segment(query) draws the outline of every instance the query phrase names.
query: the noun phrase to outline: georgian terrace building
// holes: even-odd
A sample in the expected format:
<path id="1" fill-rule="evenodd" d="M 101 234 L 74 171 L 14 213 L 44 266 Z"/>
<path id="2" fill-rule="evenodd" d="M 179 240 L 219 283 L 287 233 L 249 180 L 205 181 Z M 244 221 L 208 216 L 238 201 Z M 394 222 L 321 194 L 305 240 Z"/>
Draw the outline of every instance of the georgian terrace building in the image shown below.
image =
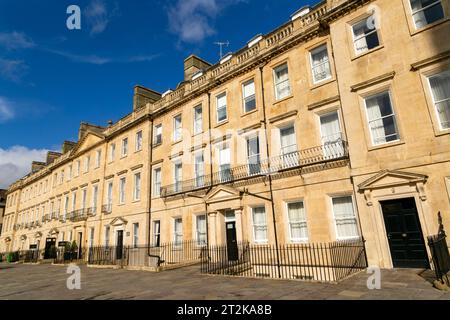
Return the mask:
<path id="1" fill-rule="evenodd" d="M 46 163 L 34 163 L 32 173 L 9 187 L 5 218 L 9 222 L 0 238 L 0 251 L 23 249 L 36 244 L 41 248 L 61 240 L 75 240 L 84 247 L 95 245 L 158 245 L 166 242 L 188 240 L 217 245 L 248 241 L 256 245 L 324 242 L 365 237 L 369 264 L 385 267 L 429 267 L 429 252 L 425 245 L 426 237 L 438 233 L 437 212 L 442 212 L 445 226 L 449 226 L 450 198 L 450 46 L 449 1 L 403 0 L 329 0 L 296 12 L 288 22 L 269 34 L 257 36 L 238 52 L 226 55 L 215 66 L 193 55 L 185 60 L 185 77 L 175 90 L 161 94 L 142 87 L 135 87 L 134 111 L 116 123 L 104 128 L 82 123 L 77 143 L 65 143 L 61 154 L 50 153 Z"/>

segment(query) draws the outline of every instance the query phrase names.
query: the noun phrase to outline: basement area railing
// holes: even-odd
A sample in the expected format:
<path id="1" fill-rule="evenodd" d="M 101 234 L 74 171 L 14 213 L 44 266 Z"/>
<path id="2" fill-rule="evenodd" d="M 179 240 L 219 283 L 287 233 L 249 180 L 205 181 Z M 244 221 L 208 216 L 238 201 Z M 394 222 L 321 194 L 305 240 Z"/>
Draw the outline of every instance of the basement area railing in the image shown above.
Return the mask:
<path id="1" fill-rule="evenodd" d="M 346 141 L 341 140 L 311 148 L 293 152 L 267 159 L 260 160 L 259 157 L 252 159 L 251 163 L 234 167 L 228 167 L 212 174 L 199 177 L 189 180 L 182 181 L 161 188 L 161 196 L 167 197 L 198 190 L 222 184 L 225 184 L 239 181 L 283 172 L 289 170 L 321 164 L 323 164 L 348 158 L 348 149 Z"/>
<path id="2" fill-rule="evenodd" d="M 88 263 L 92 265 L 114 266 L 125 267 L 150 267 L 154 268 L 161 267 L 165 268 L 178 267 L 186 265 L 199 263 L 204 256 L 206 246 L 195 241 L 184 241 L 182 242 L 174 242 L 162 244 L 158 246 L 100 246 L 89 248 L 88 259 Z"/>
<path id="3" fill-rule="evenodd" d="M 268 245 L 252 245 L 247 242 L 239 243 L 237 247 L 221 246 L 210 246 L 207 250 L 208 259 L 203 259 L 201 263 L 201 272 L 205 274 L 263 278 L 294 279 L 308 281 L 337 282 L 355 273 L 367 268 L 367 263 L 363 238 L 329 243 L 294 244 Z"/>
<path id="4" fill-rule="evenodd" d="M 440 281 L 450 287 L 450 257 L 449 250 L 446 238 L 447 238 L 446 233 L 444 229 L 441 213 L 439 211 L 438 215 L 439 227 L 439 231 L 437 235 L 432 236 L 428 237 L 428 244 L 430 248 L 432 259 L 431 261 L 433 265 L 437 280 Z"/>

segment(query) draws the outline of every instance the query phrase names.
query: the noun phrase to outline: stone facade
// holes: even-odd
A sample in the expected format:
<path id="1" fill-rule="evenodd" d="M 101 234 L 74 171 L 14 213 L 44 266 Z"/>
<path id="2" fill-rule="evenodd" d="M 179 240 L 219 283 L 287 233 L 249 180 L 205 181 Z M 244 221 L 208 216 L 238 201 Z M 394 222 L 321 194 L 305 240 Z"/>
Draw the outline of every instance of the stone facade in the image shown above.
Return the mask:
<path id="1" fill-rule="evenodd" d="M 450 69 L 449 8 L 447 0 L 436 3 L 443 17 L 427 23 L 434 17 L 411 8 L 409 0 L 328 0 L 297 12 L 290 21 L 267 35 L 252 39 L 246 47 L 212 65 L 194 56 L 185 60 L 185 78 L 176 89 L 162 95 L 142 87 L 136 87 L 132 113 L 105 128 L 82 124 L 77 144 L 65 143 L 64 152 L 54 160 L 54 153 L 42 168 L 13 184 L 9 189 L 5 216 L 8 226 L 0 239 L 0 251 L 24 249 L 35 243 L 44 248 L 47 239 L 82 241 L 82 246 L 116 244 L 118 234 L 124 234 L 124 244 L 157 244 L 190 239 L 215 245 L 228 244 L 234 233 L 236 241 L 247 241 L 260 245 L 311 242 L 329 242 L 365 236 L 369 263 L 386 268 L 408 264 L 409 257 L 399 259 L 398 250 L 412 250 L 406 245 L 400 248 L 391 239 L 398 235 L 388 220 L 388 204 L 401 205 L 390 200 L 413 199 L 412 217 L 416 230 L 403 230 L 400 235 L 406 237 L 416 232 L 414 245 L 424 252 L 417 260 L 428 260 L 425 238 L 438 232 L 437 213 L 442 212 L 445 227 L 450 228 L 450 129 L 443 129 L 429 81 L 430 77 Z"/>

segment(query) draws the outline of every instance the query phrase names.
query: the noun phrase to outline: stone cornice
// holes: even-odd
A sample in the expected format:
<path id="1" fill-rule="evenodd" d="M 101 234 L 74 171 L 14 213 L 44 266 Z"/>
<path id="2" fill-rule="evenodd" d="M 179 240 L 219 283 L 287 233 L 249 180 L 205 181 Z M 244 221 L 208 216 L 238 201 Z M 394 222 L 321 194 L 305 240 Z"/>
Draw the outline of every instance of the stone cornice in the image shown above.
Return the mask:
<path id="1" fill-rule="evenodd" d="M 388 73 L 387 73 L 371 79 L 362 82 L 351 86 L 351 90 L 352 92 L 356 92 L 360 90 L 379 83 L 395 78 L 394 77 L 396 73 L 393 71 Z"/>
<path id="2" fill-rule="evenodd" d="M 450 57 L 450 51 L 446 51 L 444 52 L 426 59 L 421 60 L 415 63 L 411 64 L 411 71 L 416 71 L 420 69 L 425 67 L 443 60 L 449 59 Z"/>

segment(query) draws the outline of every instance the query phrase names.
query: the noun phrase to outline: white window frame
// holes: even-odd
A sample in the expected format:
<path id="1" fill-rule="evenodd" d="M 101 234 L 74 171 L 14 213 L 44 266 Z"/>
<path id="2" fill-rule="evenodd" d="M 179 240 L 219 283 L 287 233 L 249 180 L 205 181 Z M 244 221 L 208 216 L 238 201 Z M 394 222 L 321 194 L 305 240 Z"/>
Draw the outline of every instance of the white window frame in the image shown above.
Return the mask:
<path id="1" fill-rule="evenodd" d="M 85 158 L 84 165 L 84 173 L 87 173 L 89 171 L 90 165 L 90 156 L 86 156 Z"/>
<path id="2" fill-rule="evenodd" d="M 121 156 L 122 158 L 127 156 L 128 154 L 128 137 L 122 139 L 121 148 Z"/>
<path id="3" fill-rule="evenodd" d="M 183 164 L 181 160 L 182 159 L 180 159 L 173 162 L 174 167 L 173 170 L 173 181 L 177 192 L 181 190 L 183 179 Z M 179 182 L 177 179 L 177 166 L 181 166 L 181 176 Z M 178 185 L 180 185 L 180 190 L 178 189 L 179 187 Z"/>
<path id="4" fill-rule="evenodd" d="M 154 220 L 152 225 L 153 231 L 153 237 L 152 242 L 153 240 L 153 244 L 155 247 L 157 243 L 156 239 L 158 236 L 159 240 L 159 246 L 161 243 L 161 220 Z M 156 225 L 158 225 L 159 226 L 158 233 L 156 233 Z"/>
<path id="5" fill-rule="evenodd" d="M 357 56 L 362 55 L 381 46 L 380 33 L 379 35 L 378 29 L 375 25 L 375 27 L 372 31 L 357 38 L 355 36 L 354 27 L 363 21 L 367 21 L 369 18 L 373 17 L 375 13 L 372 14 L 367 16 L 355 22 L 351 25 L 351 31 L 353 44 L 354 54 Z M 359 52 L 358 51 L 356 47 L 356 42 L 364 37 L 365 38 L 374 33 L 378 34 L 377 35 L 379 45 L 376 47 L 369 49 L 368 47 L 367 50 Z"/>
<path id="6" fill-rule="evenodd" d="M 363 97 L 364 106 L 367 124 L 367 126 L 371 140 L 371 145 L 376 147 L 389 144 L 394 143 L 401 141 L 401 136 L 398 124 L 398 122 L 393 102 L 391 91 L 390 89 L 385 89 L 387 90 L 380 91 L 376 93 L 370 94 Z M 397 139 L 395 140 L 378 143 L 375 142 L 371 127 L 371 123 L 389 117 L 394 117 L 394 122 L 396 130 Z M 388 93 L 390 101 L 390 105 L 392 110 L 392 114 L 387 116 L 382 116 L 381 118 L 375 119 L 370 120 L 368 111 L 367 106 L 367 100 L 375 97 L 381 95 L 386 94 L 384 93 Z M 387 137 L 389 136 L 385 136 L 385 138 Z"/>
<path id="7" fill-rule="evenodd" d="M 200 104 L 193 108 L 193 130 L 194 136 L 203 132 L 203 106 Z M 196 119 L 197 111 L 200 110 L 200 118 L 198 119 Z"/>
<path id="8" fill-rule="evenodd" d="M 228 119 L 228 96 L 226 92 L 224 92 L 222 93 L 217 95 L 216 98 L 216 123 L 218 123 L 218 124 L 226 122 Z M 225 119 L 221 120 L 219 120 L 219 109 L 223 109 L 224 107 L 225 111 Z M 224 97 L 225 99 L 225 106 L 219 108 L 219 99 L 223 98 Z"/>
<path id="9" fill-rule="evenodd" d="M 121 177 L 119 180 L 119 204 L 121 205 L 125 204 L 126 198 L 125 200 L 126 182 L 126 177 Z"/>
<path id="10" fill-rule="evenodd" d="M 104 243 L 106 248 L 108 248 L 110 244 L 110 237 L 111 227 L 109 226 L 105 226 L 105 236 Z"/>
<path id="11" fill-rule="evenodd" d="M 253 241 L 256 244 L 267 244 L 269 241 L 269 233 L 267 219 L 267 211 L 265 206 L 263 205 L 259 206 L 257 206 L 251 207 L 251 221 L 252 225 Z M 260 224 L 255 224 L 254 219 L 254 210 L 260 208 L 264 208 L 265 220 L 265 227 L 266 239 L 262 240 L 257 240 L 256 237 L 255 227 L 260 227 L 264 225 Z"/>
<path id="12" fill-rule="evenodd" d="M 275 100 L 278 101 L 286 98 L 292 95 L 292 85 L 291 87 L 290 79 L 289 66 L 287 62 L 285 62 L 273 68 L 274 89 L 275 91 Z M 281 84 L 285 83 L 286 82 L 287 82 L 289 90 L 289 94 L 285 95 L 287 96 L 280 97 L 280 94 L 278 88 Z M 286 80 L 282 82 L 278 82 L 280 81 L 277 76 L 277 71 L 286 68 L 288 72 L 288 76 Z"/>
<path id="13" fill-rule="evenodd" d="M 134 201 L 138 201 L 141 200 L 141 190 L 142 176 L 141 172 L 137 172 L 132 176 L 134 177 L 133 184 L 133 199 Z"/>
<path id="14" fill-rule="evenodd" d="M 99 187 L 97 183 L 96 185 L 93 185 L 92 190 L 92 212 L 95 213 L 96 213 L 97 210 L 98 196 Z"/>
<path id="15" fill-rule="evenodd" d="M 203 187 L 205 184 L 204 178 L 205 176 L 205 161 L 204 154 L 203 150 L 200 151 L 194 154 L 194 177 L 196 182 L 195 183 L 196 187 Z M 201 165 L 202 163 L 202 173 L 200 176 L 198 170 L 199 166 L 199 162 L 197 161 L 200 156 L 201 156 L 202 160 Z"/>
<path id="16" fill-rule="evenodd" d="M 289 241 L 292 243 L 307 243 L 309 240 L 309 236 L 308 217 L 304 199 L 297 199 L 299 200 L 294 200 L 285 202 L 285 209 L 286 213 L 287 225 L 289 237 Z M 303 205 L 304 214 L 305 218 L 305 221 L 297 222 L 295 223 L 306 223 L 307 237 L 305 238 L 293 238 L 292 233 L 291 224 L 294 224 L 290 221 L 289 212 L 289 205 L 293 204 L 297 204 L 295 203 L 302 203 Z"/>
<path id="17" fill-rule="evenodd" d="M 175 246 L 180 246 L 183 242 L 183 236 L 184 238 L 183 229 L 183 221 L 182 217 L 174 217 L 173 222 L 173 239 Z M 177 233 L 176 229 L 177 223 L 177 221 L 181 221 L 181 234 Z M 179 243 L 178 241 L 178 237 L 181 237 L 181 241 Z"/>
<path id="18" fill-rule="evenodd" d="M 207 243 L 207 215 L 205 214 L 199 214 L 195 216 L 195 234 L 196 244 L 199 246 L 208 244 Z M 201 218 L 202 216 L 205 220 L 205 228 L 204 232 L 200 232 L 199 229 L 199 218 Z M 201 242 L 201 238 L 202 234 L 204 238 L 204 240 L 205 241 Z"/>
<path id="19" fill-rule="evenodd" d="M 163 139 L 162 135 L 162 131 L 163 127 L 162 124 L 159 124 L 154 126 L 154 133 L 153 142 L 154 146 L 156 146 L 162 144 L 162 139 Z M 160 141 L 158 141 L 158 136 L 161 136 Z M 160 133 L 158 134 L 159 129 L 160 129 Z"/>
<path id="20" fill-rule="evenodd" d="M 332 74 L 330 57 L 328 49 L 328 45 L 329 44 L 325 43 L 321 45 L 320 45 L 309 51 L 310 57 L 310 63 L 311 71 L 313 82 L 313 84 L 318 84 L 328 80 L 332 78 Z M 326 78 L 318 80 L 315 78 L 315 74 L 314 70 L 319 66 L 324 65 L 328 63 L 328 67 L 329 73 Z M 323 51 L 324 49 L 327 53 L 327 61 L 321 63 L 315 66 L 314 65 L 314 60 L 313 55 L 319 52 Z"/>
<path id="21" fill-rule="evenodd" d="M 102 154 L 101 150 L 97 150 L 96 153 L 96 168 L 99 168 L 101 164 L 101 152 Z"/>
<path id="22" fill-rule="evenodd" d="M 242 85 L 243 106 L 243 108 L 244 113 L 249 113 L 254 111 L 257 109 L 256 98 L 256 84 L 253 78 L 249 80 L 245 81 Z M 255 93 L 252 95 L 248 97 L 245 96 L 245 87 L 253 82 L 253 84 Z M 253 100 L 255 101 L 255 105 L 254 109 L 250 110 L 247 110 L 246 108 L 246 104 L 248 100 Z"/>
<path id="23" fill-rule="evenodd" d="M 450 129 L 450 122 L 448 128 L 444 128 L 441 121 L 437 107 L 437 104 L 443 102 L 450 101 L 450 98 L 445 99 L 441 101 L 436 101 L 433 92 L 431 85 L 431 80 L 432 78 L 440 75 L 441 74 L 448 73 L 450 76 L 450 69 L 442 71 L 433 74 L 427 77 L 428 89 L 432 100 L 435 116 L 436 114 L 437 123 L 438 121 L 440 131 L 449 131 Z"/>
<path id="24" fill-rule="evenodd" d="M 115 143 L 111 143 L 109 147 L 109 162 L 113 162 L 115 159 L 115 155 L 116 145 Z"/>
<path id="25" fill-rule="evenodd" d="M 162 168 L 160 167 L 156 167 L 154 169 L 153 167 L 152 182 L 153 190 L 152 192 L 154 198 L 159 197 L 161 196 L 162 178 Z M 156 177 L 157 177 L 156 172 L 159 171 L 159 175 L 160 179 L 159 183 L 157 182 Z"/>
<path id="26" fill-rule="evenodd" d="M 137 152 L 142 151 L 143 147 L 143 131 L 141 130 L 137 132 L 135 138 L 135 151 Z"/>
<path id="27" fill-rule="evenodd" d="M 182 140 L 182 132 L 183 126 L 182 122 L 183 122 L 182 114 L 179 114 L 173 117 L 173 142 L 178 142 Z M 177 123 L 179 123 L 179 127 L 178 128 Z M 179 122 L 178 120 L 179 118 Z"/>
<path id="28" fill-rule="evenodd" d="M 132 244 L 133 248 L 137 248 L 139 244 L 139 223 L 133 223 L 133 242 Z"/>
<path id="29" fill-rule="evenodd" d="M 427 27 L 428 26 L 443 20 L 446 16 L 445 9 L 444 5 L 442 4 L 442 0 L 437 0 L 423 8 L 413 11 L 411 0 L 406 0 L 409 4 L 410 9 L 411 13 L 412 22 L 415 29 L 415 30 L 419 30 Z M 439 3 L 440 3 L 443 13 L 444 17 L 443 18 L 430 23 L 428 23 L 424 26 L 422 27 L 418 27 L 416 24 L 414 17 L 414 15 L 418 13 L 426 10 L 433 7 L 438 4 Z"/>
<path id="30" fill-rule="evenodd" d="M 329 199 L 332 212 L 333 222 L 336 240 L 338 241 L 343 240 L 352 240 L 361 238 L 361 231 L 359 225 L 359 221 L 356 209 L 356 204 L 354 196 L 351 194 L 345 194 L 341 195 L 337 195 L 329 196 Z M 338 235 L 338 231 L 336 221 L 336 217 L 333 203 L 333 199 L 337 199 L 339 198 L 351 198 L 352 204 L 353 213 L 357 230 L 358 232 L 358 236 L 352 236 L 342 237 Z"/>

